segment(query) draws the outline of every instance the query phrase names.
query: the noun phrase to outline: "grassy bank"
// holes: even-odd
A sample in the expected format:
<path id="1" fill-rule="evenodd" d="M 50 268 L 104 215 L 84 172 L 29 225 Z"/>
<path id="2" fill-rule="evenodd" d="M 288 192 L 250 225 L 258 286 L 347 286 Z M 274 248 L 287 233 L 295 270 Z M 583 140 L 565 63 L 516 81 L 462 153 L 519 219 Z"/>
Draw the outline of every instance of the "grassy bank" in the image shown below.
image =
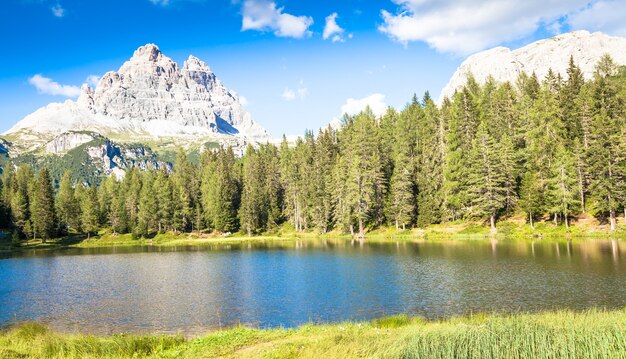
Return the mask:
<path id="1" fill-rule="evenodd" d="M 611 232 L 607 225 L 590 216 L 583 216 L 575 220 L 568 230 L 564 225 L 554 225 L 551 221 L 547 220 L 537 222 L 534 229 L 524 222 L 524 218 L 514 217 L 498 223 L 498 232 L 494 237 L 489 227 L 477 222 L 453 222 L 432 225 L 427 227 L 407 230 L 397 230 L 393 227 L 381 227 L 369 230 L 366 234 L 366 241 L 371 242 L 443 240 L 504 239 L 541 239 L 564 240 L 579 238 L 626 238 L 626 225 L 621 218 L 616 231 Z M 11 242 L 8 233 L 0 241 L 0 252 L 71 247 L 85 248 L 146 245 L 159 246 L 175 246 L 225 244 L 248 242 L 267 242 L 324 239 L 350 240 L 353 236 L 337 231 L 321 234 L 313 231 L 305 232 L 297 232 L 287 224 L 271 232 L 250 237 L 240 233 L 225 235 L 217 233 L 160 233 L 147 238 L 136 238 L 129 234 L 115 234 L 102 230 L 98 235 L 88 238 L 84 235 L 75 234 L 43 243 L 38 239 L 34 239 L 23 241 L 17 245 Z"/>
<path id="2" fill-rule="evenodd" d="M 103 337 L 75 334 L 61 334 L 55 333 L 38 324 L 25 324 L 0 333 L 0 357 L 5 358 L 196 358 L 230 357 L 235 358 L 343 358 L 369 357 L 410 358 L 626 358 L 626 310 L 612 311 L 591 310 L 579 313 L 566 311 L 505 316 L 495 315 L 481 315 L 437 321 L 429 321 L 401 316 L 391 317 L 365 323 L 346 323 L 330 325 L 308 325 L 295 329 L 273 329 L 263 330 L 238 327 L 191 339 L 174 336 L 151 336 L 117 335 Z"/>

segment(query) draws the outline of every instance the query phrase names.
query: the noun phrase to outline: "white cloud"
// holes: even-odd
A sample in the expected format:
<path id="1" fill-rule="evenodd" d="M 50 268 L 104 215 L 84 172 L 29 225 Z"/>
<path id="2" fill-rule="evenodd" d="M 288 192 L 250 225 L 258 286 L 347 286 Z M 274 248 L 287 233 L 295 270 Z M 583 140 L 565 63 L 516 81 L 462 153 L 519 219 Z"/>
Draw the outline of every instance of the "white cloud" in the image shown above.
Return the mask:
<path id="1" fill-rule="evenodd" d="M 626 36 L 626 21 L 624 21 L 624 14 L 626 14 L 626 2 L 623 1 L 601 0 L 591 4 L 583 9 L 572 14 L 566 20 L 573 30 L 578 30 L 601 31 L 611 35 L 622 36 Z"/>
<path id="2" fill-rule="evenodd" d="M 376 116 L 382 116 L 386 111 L 388 106 L 385 102 L 385 95 L 379 93 L 375 93 L 360 99 L 349 98 L 341 107 L 341 114 L 355 115 L 365 110 L 368 105 Z"/>
<path id="3" fill-rule="evenodd" d="M 148 0 L 155 5 L 165 6 L 169 5 L 170 1 L 171 0 Z"/>
<path id="4" fill-rule="evenodd" d="M 58 3 L 52 7 L 51 10 L 54 16 L 57 17 L 61 18 L 64 17 L 65 13 L 65 9 Z"/>
<path id="5" fill-rule="evenodd" d="M 336 21 L 338 14 L 335 12 L 325 18 L 326 23 L 323 32 L 323 39 L 326 40 L 330 38 L 332 42 L 344 42 L 343 33 L 346 31 L 338 25 Z"/>
<path id="6" fill-rule="evenodd" d="M 249 105 L 249 102 L 247 98 L 243 96 L 239 96 L 239 101 L 241 105 L 245 107 Z"/>
<path id="7" fill-rule="evenodd" d="M 100 80 L 100 76 L 94 75 L 90 75 L 86 78 L 85 82 L 92 87 L 96 87 Z"/>
<path id="8" fill-rule="evenodd" d="M 382 9 L 381 13 L 384 23 L 379 26 L 379 31 L 386 34 L 391 38 L 405 45 L 413 41 L 423 41 L 436 50 L 464 55 L 505 42 L 520 39 L 530 35 L 542 27 L 559 28 L 553 23 L 562 21 L 564 16 L 578 11 L 589 4 L 590 0 L 467 0 L 391 0 L 400 7 L 395 15 Z M 623 12 L 613 10 L 613 16 L 618 18 Z"/>
<path id="9" fill-rule="evenodd" d="M 78 97 L 80 94 L 80 88 L 76 86 L 68 85 L 62 85 L 56 82 L 49 78 L 44 77 L 38 74 L 30 78 L 29 78 L 28 82 L 36 88 L 39 93 L 53 95 L 58 95 L 68 97 Z"/>
<path id="10" fill-rule="evenodd" d="M 295 100 L 296 96 L 295 92 L 292 89 L 286 88 L 285 89 L 281 95 L 284 99 L 288 101 L 292 101 Z"/>
<path id="11" fill-rule="evenodd" d="M 288 87 L 287 86 L 281 95 L 284 99 L 288 101 L 292 101 L 296 99 L 297 98 L 301 100 L 304 100 L 308 95 L 308 90 L 309 89 L 304 86 L 304 81 L 300 80 L 298 88 L 295 90 L 292 89 Z"/>
<path id="12" fill-rule="evenodd" d="M 243 17 L 241 30 L 273 31 L 276 36 L 283 37 L 302 38 L 310 35 L 309 27 L 313 24 L 313 18 L 306 16 L 296 16 L 283 12 L 283 7 L 277 8 L 275 2 L 267 0 L 245 0 L 243 4 Z"/>

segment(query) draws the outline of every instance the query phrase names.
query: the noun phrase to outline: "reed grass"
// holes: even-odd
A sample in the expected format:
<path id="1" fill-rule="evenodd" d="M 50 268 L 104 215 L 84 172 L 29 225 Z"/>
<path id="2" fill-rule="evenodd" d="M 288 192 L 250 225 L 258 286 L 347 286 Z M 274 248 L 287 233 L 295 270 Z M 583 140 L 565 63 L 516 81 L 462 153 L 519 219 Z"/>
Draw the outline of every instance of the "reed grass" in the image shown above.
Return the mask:
<path id="1" fill-rule="evenodd" d="M 26 323 L 0 332 L 0 358 L 7 358 L 286 358 L 555 358 L 626 358 L 626 310 L 609 311 L 593 309 L 581 312 L 559 311 L 533 314 L 493 315 L 482 314 L 436 321 L 431 321 L 402 315 L 378 319 L 370 322 L 316 325 L 310 324 L 294 329 L 258 329 L 237 327 L 190 339 L 177 336 L 116 335 L 104 336 L 56 333 L 38 323 Z"/>

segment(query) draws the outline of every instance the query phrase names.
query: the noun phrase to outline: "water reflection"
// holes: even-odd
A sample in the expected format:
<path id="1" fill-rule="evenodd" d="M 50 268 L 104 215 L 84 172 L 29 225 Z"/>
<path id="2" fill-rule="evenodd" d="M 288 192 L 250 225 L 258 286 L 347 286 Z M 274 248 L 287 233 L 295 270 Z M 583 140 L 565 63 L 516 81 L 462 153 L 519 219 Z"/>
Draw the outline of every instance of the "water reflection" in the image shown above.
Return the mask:
<path id="1" fill-rule="evenodd" d="M 310 321 L 317 322 L 368 319 L 379 316 L 405 312 L 433 318 L 476 312 L 508 311 L 530 311 L 555 308 L 626 307 L 626 266 L 621 259 L 624 247 L 619 240 L 600 240 L 559 242 L 539 241 L 479 241 L 366 243 L 325 239 L 318 241 L 253 242 L 193 247 L 131 247 L 76 249 L 42 252 L 29 252 L 0 261 L 0 325 L 31 319 L 44 321 L 61 330 L 103 333 L 126 331 L 198 332 L 239 323 L 262 326 L 296 326 Z"/>

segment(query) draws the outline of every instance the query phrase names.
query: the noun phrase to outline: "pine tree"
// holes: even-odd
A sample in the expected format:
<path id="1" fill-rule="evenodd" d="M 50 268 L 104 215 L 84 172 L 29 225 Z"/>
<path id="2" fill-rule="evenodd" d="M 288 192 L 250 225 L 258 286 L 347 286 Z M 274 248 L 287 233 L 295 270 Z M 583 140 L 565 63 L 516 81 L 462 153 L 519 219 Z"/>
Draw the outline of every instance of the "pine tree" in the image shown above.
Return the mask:
<path id="1" fill-rule="evenodd" d="M 111 203 L 111 210 L 108 216 L 108 221 L 114 234 L 121 233 L 126 233 L 128 230 L 128 212 L 126 211 L 125 200 L 126 193 L 122 185 L 117 185 L 117 192 L 115 192 Z"/>
<path id="2" fill-rule="evenodd" d="M 404 229 L 413 223 L 416 211 L 416 179 L 417 149 L 417 130 L 415 127 L 418 121 L 417 117 L 421 118 L 424 116 L 418 103 L 414 99 L 414 103 L 407 108 L 399 117 L 395 123 L 393 135 L 394 141 L 391 149 L 393 152 L 393 171 L 391 175 L 390 192 L 390 208 L 388 218 L 393 220 L 397 230 L 400 226 Z"/>
<path id="3" fill-rule="evenodd" d="M 333 180 L 332 175 L 333 166 L 337 155 L 337 149 L 334 131 L 329 126 L 325 129 L 320 131 L 316 140 L 315 151 L 313 158 L 313 169 L 311 172 L 312 179 L 311 184 L 313 188 L 312 199 L 312 219 L 316 228 L 322 233 L 326 233 L 333 225 L 334 220 L 333 216 L 334 208 L 334 203 L 332 187 Z"/>
<path id="4" fill-rule="evenodd" d="M 609 221 L 611 230 L 615 230 L 616 222 L 616 211 L 619 206 L 619 200 L 623 195 L 624 188 L 622 184 L 624 180 L 623 175 L 619 170 L 621 166 L 619 148 L 621 133 L 616 130 L 623 127 L 622 111 L 623 105 L 617 95 L 618 91 L 614 76 L 618 71 L 611 58 L 607 55 L 602 58 L 596 68 L 594 94 L 594 115 L 591 126 L 591 132 L 589 144 L 588 156 L 590 179 L 590 184 L 589 188 L 595 200 L 598 210 L 609 214 Z"/>
<path id="5" fill-rule="evenodd" d="M 507 175 L 499 155 L 499 149 L 492 136 L 488 134 L 485 124 L 480 124 L 470 156 L 471 160 L 471 170 L 468 177 L 468 190 L 470 197 L 471 208 L 472 214 L 480 217 L 487 216 L 489 219 L 492 233 L 496 233 L 496 227 L 495 223 L 499 211 L 505 207 L 506 201 L 506 193 Z"/>
<path id="6" fill-rule="evenodd" d="M 80 191 L 81 222 L 81 228 L 87 235 L 88 240 L 92 234 L 99 231 L 99 207 L 97 190 L 96 186 L 93 185 Z"/>
<path id="7" fill-rule="evenodd" d="M 52 185 L 48 169 L 44 168 L 38 174 L 33 190 L 32 213 L 32 224 L 34 232 L 42 238 L 42 242 L 45 243 L 47 239 L 53 238 L 55 234 L 56 224 L 56 218 L 54 196 Z"/>
<path id="8" fill-rule="evenodd" d="M 194 202 L 194 198 L 198 198 L 196 190 L 197 183 L 194 177 L 195 172 L 188 160 L 184 150 L 180 149 L 177 153 L 176 159 L 172 175 L 173 188 L 174 208 L 173 225 L 174 231 L 185 231 L 193 227 L 194 208 L 197 206 Z"/>
<path id="9" fill-rule="evenodd" d="M 126 172 L 123 185 L 126 196 L 125 201 L 125 206 L 128 219 L 129 230 L 134 231 L 138 224 L 139 204 L 140 193 L 142 186 L 141 174 L 138 169 L 132 168 L 131 170 Z"/>
<path id="10" fill-rule="evenodd" d="M 472 108 L 468 91 L 455 95 L 454 104 L 444 103 L 442 110 L 443 116 L 447 117 L 448 131 L 446 134 L 446 157 L 444 162 L 443 181 L 444 209 L 446 213 L 446 219 L 454 220 L 459 219 L 463 216 L 463 212 L 468 203 L 467 190 L 467 156 L 469 153 L 469 147 L 465 142 L 464 135 L 461 124 L 465 119 L 461 117 L 459 113 L 463 112 L 460 103 L 465 103 L 467 108 Z M 473 122 L 477 121 L 474 117 L 476 111 L 470 110 L 468 117 Z"/>
<path id="11" fill-rule="evenodd" d="M 79 225 L 79 212 L 80 210 L 78 201 L 75 195 L 75 191 L 71 179 L 71 172 L 67 169 L 63 174 L 60 180 L 56 203 L 58 216 L 62 230 L 66 231 L 71 228 L 76 229 Z"/>
<path id="12" fill-rule="evenodd" d="M 237 212 L 239 201 L 239 188 L 238 179 L 236 175 L 234 154 L 231 148 L 227 150 L 220 149 L 216 154 L 209 154 L 214 158 L 204 160 L 203 176 L 203 180 L 201 188 L 203 201 L 204 214 L 206 222 L 213 228 L 218 231 L 225 232 L 234 232 L 237 228 Z"/>
<path id="13" fill-rule="evenodd" d="M 417 225 L 421 227 L 440 222 L 442 218 L 443 188 L 443 169 L 445 154 L 445 145 L 444 141 L 445 125 L 442 117 L 436 105 L 427 92 L 424 98 L 424 112 L 417 125 L 419 132 L 418 136 L 419 146 L 417 157 L 417 174 L 416 179 L 418 191 L 417 200 L 417 207 L 419 210 L 417 214 Z"/>
<path id="14" fill-rule="evenodd" d="M 262 169 L 258 154 L 252 145 L 248 145 L 245 154 L 245 159 L 243 165 L 243 175 L 242 179 L 243 185 L 241 201 L 241 205 L 239 211 L 239 219 L 243 230 L 250 236 L 262 229 L 265 221 L 263 217 L 264 208 L 263 207 L 263 189 L 264 185 L 261 170 Z"/>
<path id="15" fill-rule="evenodd" d="M 15 171 L 14 181 L 12 181 L 11 192 L 12 192 L 11 205 L 12 222 L 21 234 L 27 237 L 32 237 L 33 235 L 31 220 L 30 204 L 31 200 L 30 196 L 31 192 L 31 181 L 34 176 L 30 167 L 26 165 L 22 165 Z"/>
<path id="16" fill-rule="evenodd" d="M 153 171 L 146 171 L 142 178 L 142 185 L 139 197 L 138 212 L 138 220 L 135 234 L 139 236 L 146 236 L 152 232 L 157 227 L 158 205 L 154 188 L 155 178 Z"/>
<path id="17" fill-rule="evenodd" d="M 164 170 L 159 170 L 153 185 L 153 192 L 154 192 L 157 206 L 156 217 L 159 234 L 171 228 L 174 207 L 173 189 L 170 178 L 166 171 Z"/>
<path id="18" fill-rule="evenodd" d="M 519 204 L 522 210 L 525 212 L 529 219 L 529 224 L 534 231 L 534 220 L 536 216 L 543 212 L 543 198 L 542 187 L 539 183 L 536 171 L 532 169 L 528 169 L 525 173 L 521 180 Z"/>
<path id="19" fill-rule="evenodd" d="M 346 200 L 357 224 L 360 240 L 364 240 L 365 227 L 372 214 L 372 210 L 376 205 L 377 195 L 382 190 L 383 172 L 381 157 L 376 146 L 372 146 L 372 138 L 376 133 L 374 116 L 369 108 L 364 112 L 357 115 L 354 121 L 354 132 L 348 140 L 345 154 L 347 172 L 344 177 L 346 182 Z"/>
<path id="20" fill-rule="evenodd" d="M 260 145 L 259 153 L 262 167 L 261 171 L 263 178 L 262 180 L 264 184 L 263 191 L 263 207 L 267 213 L 264 214 L 265 222 L 265 230 L 276 229 L 281 222 L 282 218 L 281 208 L 283 207 L 283 190 L 280 179 L 280 166 L 278 158 L 278 150 L 274 145 L 270 144 Z M 307 206 L 310 206 L 311 197 L 307 197 Z M 307 194 L 312 187 L 309 183 Z"/>
<path id="21" fill-rule="evenodd" d="M 569 217 L 579 208 L 578 195 L 578 183 L 575 171 L 575 166 L 573 158 L 561 143 L 557 148 L 557 152 L 554 160 L 552 164 L 551 176 L 548 182 L 548 186 L 547 201 L 550 207 L 550 211 L 554 213 L 559 213 L 563 215 L 566 227 L 569 231 Z"/>

